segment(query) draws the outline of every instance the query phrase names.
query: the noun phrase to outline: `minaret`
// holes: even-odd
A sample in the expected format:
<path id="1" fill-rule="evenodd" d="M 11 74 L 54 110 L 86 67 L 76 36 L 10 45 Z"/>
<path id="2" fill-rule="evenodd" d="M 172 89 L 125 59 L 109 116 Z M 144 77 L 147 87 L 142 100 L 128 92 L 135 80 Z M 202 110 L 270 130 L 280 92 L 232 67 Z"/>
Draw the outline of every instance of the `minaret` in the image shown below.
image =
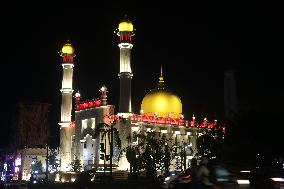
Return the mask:
<path id="1" fill-rule="evenodd" d="M 133 74 L 131 68 L 131 50 L 133 46 L 132 41 L 134 34 L 133 30 L 133 25 L 129 20 L 125 20 L 121 22 L 120 21 L 117 34 L 119 37 L 119 43 L 118 45 L 120 49 L 120 71 L 118 75 L 120 80 L 120 89 L 119 110 L 119 115 L 123 116 L 125 118 L 129 117 L 131 114 L 131 81 Z"/>
<path id="2" fill-rule="evenodd" d="M 66 43 L 62 48 L 60 54 L 60 55 L 63 59 L 62 65 L 63 69 L 62 89 L 60 90 L 62 94 L 61 113 L 61 120 L 59 124 L 60 126 L 60 147 L 61 171 L 67 171 L 71 170 L 69 165 L 71 162 L 71 138 L 74 128 L 70 127 L 71 122 L 72 100 L 72 95 L 73 91 L 72 87 L 73 67 L 74 67 L 73 60 L 74 56 L 75 58 L 74 50 L 71 44 L 70 43 Z"/>
<path id="3" fill-rule="evenodd" d="M 238 114 L 238 104 L 237 97 L 236 84 L 234 71 L 230 70 L 226 70 L 224 74 L 224 97 L 225 113 L 225 117 L 226 119 L 231 121 L 234 122 L 237 114 Z"/>
<path id="4" fill-rule="evenodd" d="M 108 93 L 106 86 L 102 86 L 100 90 L 101 94 L 101 96 L 102 106 L 106 106 L 107 104 L 107 91 Z"/>

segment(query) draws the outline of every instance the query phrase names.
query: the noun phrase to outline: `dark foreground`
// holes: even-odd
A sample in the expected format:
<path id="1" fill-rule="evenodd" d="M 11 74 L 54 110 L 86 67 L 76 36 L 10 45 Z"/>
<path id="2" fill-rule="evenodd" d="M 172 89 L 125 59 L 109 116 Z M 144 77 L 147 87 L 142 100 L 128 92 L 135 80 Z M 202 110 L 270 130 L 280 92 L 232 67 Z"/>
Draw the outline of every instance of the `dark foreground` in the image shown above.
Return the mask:
<path id="1" fill-rule="evenodd" d="M 91 183 L 87 184 L 83 183 L 53 183 L 41 185 L 41 184 L 30 185 L 26 188 L 29 188 L 34 189 L 32 188 L 39 189 L 150 189 L 154 188 L 157 189 L 161 188 L 159 183 L 154 182 L 136 181 L 135 183 L 133 182 L 126 181 L 124 182 L 118 182 L 98 183 Z"/>

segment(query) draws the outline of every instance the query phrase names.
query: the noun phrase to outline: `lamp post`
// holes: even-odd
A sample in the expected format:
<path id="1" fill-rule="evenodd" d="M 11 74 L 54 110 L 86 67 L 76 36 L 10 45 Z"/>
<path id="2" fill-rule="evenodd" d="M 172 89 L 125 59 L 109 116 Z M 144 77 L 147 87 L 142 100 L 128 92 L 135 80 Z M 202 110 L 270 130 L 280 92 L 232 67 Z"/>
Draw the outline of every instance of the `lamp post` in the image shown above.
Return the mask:
<path id="1" fill-rule="evenodd" d="M 46 182 L 48 182 L 48 168 L 49 164 L 48 163 L 49 159 L 48 155 L 49 157 L 48 149 L 49 151 L 48 144 L 46 144 L 46 171 L 45 169 L 46 173 Z"/>

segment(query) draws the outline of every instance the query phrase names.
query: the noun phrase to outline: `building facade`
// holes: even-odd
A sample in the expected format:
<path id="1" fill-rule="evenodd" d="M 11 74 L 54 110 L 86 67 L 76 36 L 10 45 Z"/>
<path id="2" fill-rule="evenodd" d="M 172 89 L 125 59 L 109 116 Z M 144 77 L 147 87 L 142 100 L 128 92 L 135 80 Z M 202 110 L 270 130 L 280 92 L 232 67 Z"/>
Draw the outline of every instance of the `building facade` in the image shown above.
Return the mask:
<path id="1" fill-rule="evenodd" d="M 159 133 L 159 136 L 165 136 L 173 140 L 177 146 L 183 146 L 183 149 L 178 149 L 177 154 L 179 154 L 179 150 L 185 150 L 186 167 L 188 167 L 191 158 L 197 155 L 196 139 L 203 134 L 203 129 L 211 129 L 217 127 L 221 127 L 216 120 L 210 122 L 205 118 L 199 123 L 192 116 L 192 120 L 184 120 L 182 109 L 182 103 L 180 98 L 166 87 L 162 69 L 158 81 L 157 87 L 151 90 L 146 94 L 141 103 L 141 111 L 137 114 L 133 113 L 131 107 L 131 80 L 134 76 L 131 67 L 131 52 L 133 45 L 134 28 L 132 23 L 128 20 L 124 20 L 119 23 L 118 29 L 115 32 L 119 38 L 120 62 L 119 78 L 120 82 L 120 95 L 118 113 L 115 115 L 115 106 L 107 104 L 107 89 L 104 85 L 100 90 L 100 98 L 89 100 L 82 100 L 80 92 L 75 94 L 75 106 L 72 108 L 72 75 L 74 52 L 73 46 L 69 43 L 63 46 L 61 55 L 63 58 L 63 69 L 61 118 L 60 126 L 61 130 L 60 141 L 61 171 L 71 171 L 71 161 L 79 159 L 82 165 L 83 169 L 87 170 L 107 164 L 113 164 L 117 170 L 130 170 L 126 155 L 122 150 L 131 145 L 136 145 L 140 142 L 135 137 L 137 133 L 143 133 L 152 132 Z M 176 156 L 172 161 L 171 170 L 182 169 L 174 166 L 180 162 L 180 156 Z M 75 107 L 75 119 L 71 121 L 71 109 Z M 111 124 L 117 133 L 110 135 L 109 132 Z M 130 145 L 128 137 L 132 138 Z"/>

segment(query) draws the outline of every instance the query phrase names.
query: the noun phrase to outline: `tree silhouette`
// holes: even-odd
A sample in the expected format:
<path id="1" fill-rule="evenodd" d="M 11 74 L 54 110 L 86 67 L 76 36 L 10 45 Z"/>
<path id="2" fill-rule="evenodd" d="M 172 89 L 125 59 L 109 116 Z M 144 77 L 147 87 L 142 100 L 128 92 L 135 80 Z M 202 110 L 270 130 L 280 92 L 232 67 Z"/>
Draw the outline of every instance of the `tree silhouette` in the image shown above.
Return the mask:
<path id="1" fill-rule="evenodd" d="M 146 170 L 146 177 L 149 179 L 155 179 L 157 170 L 160 170 L 166 172 L 169 170 L 170 163 L 173 158 L 173 151 L 172 138 L 168 138 L 163 135 L 161 137 L 161 133 L 155 132 L 147 132 L 145 133 L 140 133 L 133 136 L 138 138 L 139 142 L 137 145 L 132 145 L 130 141 L 128 146 L 124 149 L 126 152 L 126 156 L 129 162 L 134 175 L 137 175 L 138 171 L 142 170 Z M 129 142 L 131 139 L 129 136 Z"/>
<path id="2" fill-rule="evenodd" d="M 207 129 L 203 131 L 206 132 L 202 135 L 198 137 L 196 143 L 199 157 L 200 156 L 205 156 L 214 157 L 219 159 L 223 159 L 224 157 L 222 156 L 224 147 L 224 132 L 222 131 L 223 130 L 218 128 L 216 129 L 211 130 Z"/>
<path id="3" fill-rule="evenodd" d="M 31 168 L 32 174 L 35 174 L 40 173 L 38 174 L 42 173 L 42 165 L 41 161 L 37 161 L 31 165 Z"/>
<path id="4" fill-rule="evenodd" d="M 71 167 L 71 171 L 76 172 L 80 172 L 82 168 L 82 167 L 80 159 L 76 158 L 78 157 L 76 155 L 75 158 L 71 163 L 70 165 Z"/>
<path id="5" fill-rule="evenodd" d="M 57 155 L 58 155 L 56 151 L 53 149 L 51 149 L 51 151 L 49 155 L 48 156 L 48 161 L 49 169 L 51 172 L 55 172 L 57 171 L 59 166 L 60 166 L 59 161 L 59 159 L 57 159 Z"/>

